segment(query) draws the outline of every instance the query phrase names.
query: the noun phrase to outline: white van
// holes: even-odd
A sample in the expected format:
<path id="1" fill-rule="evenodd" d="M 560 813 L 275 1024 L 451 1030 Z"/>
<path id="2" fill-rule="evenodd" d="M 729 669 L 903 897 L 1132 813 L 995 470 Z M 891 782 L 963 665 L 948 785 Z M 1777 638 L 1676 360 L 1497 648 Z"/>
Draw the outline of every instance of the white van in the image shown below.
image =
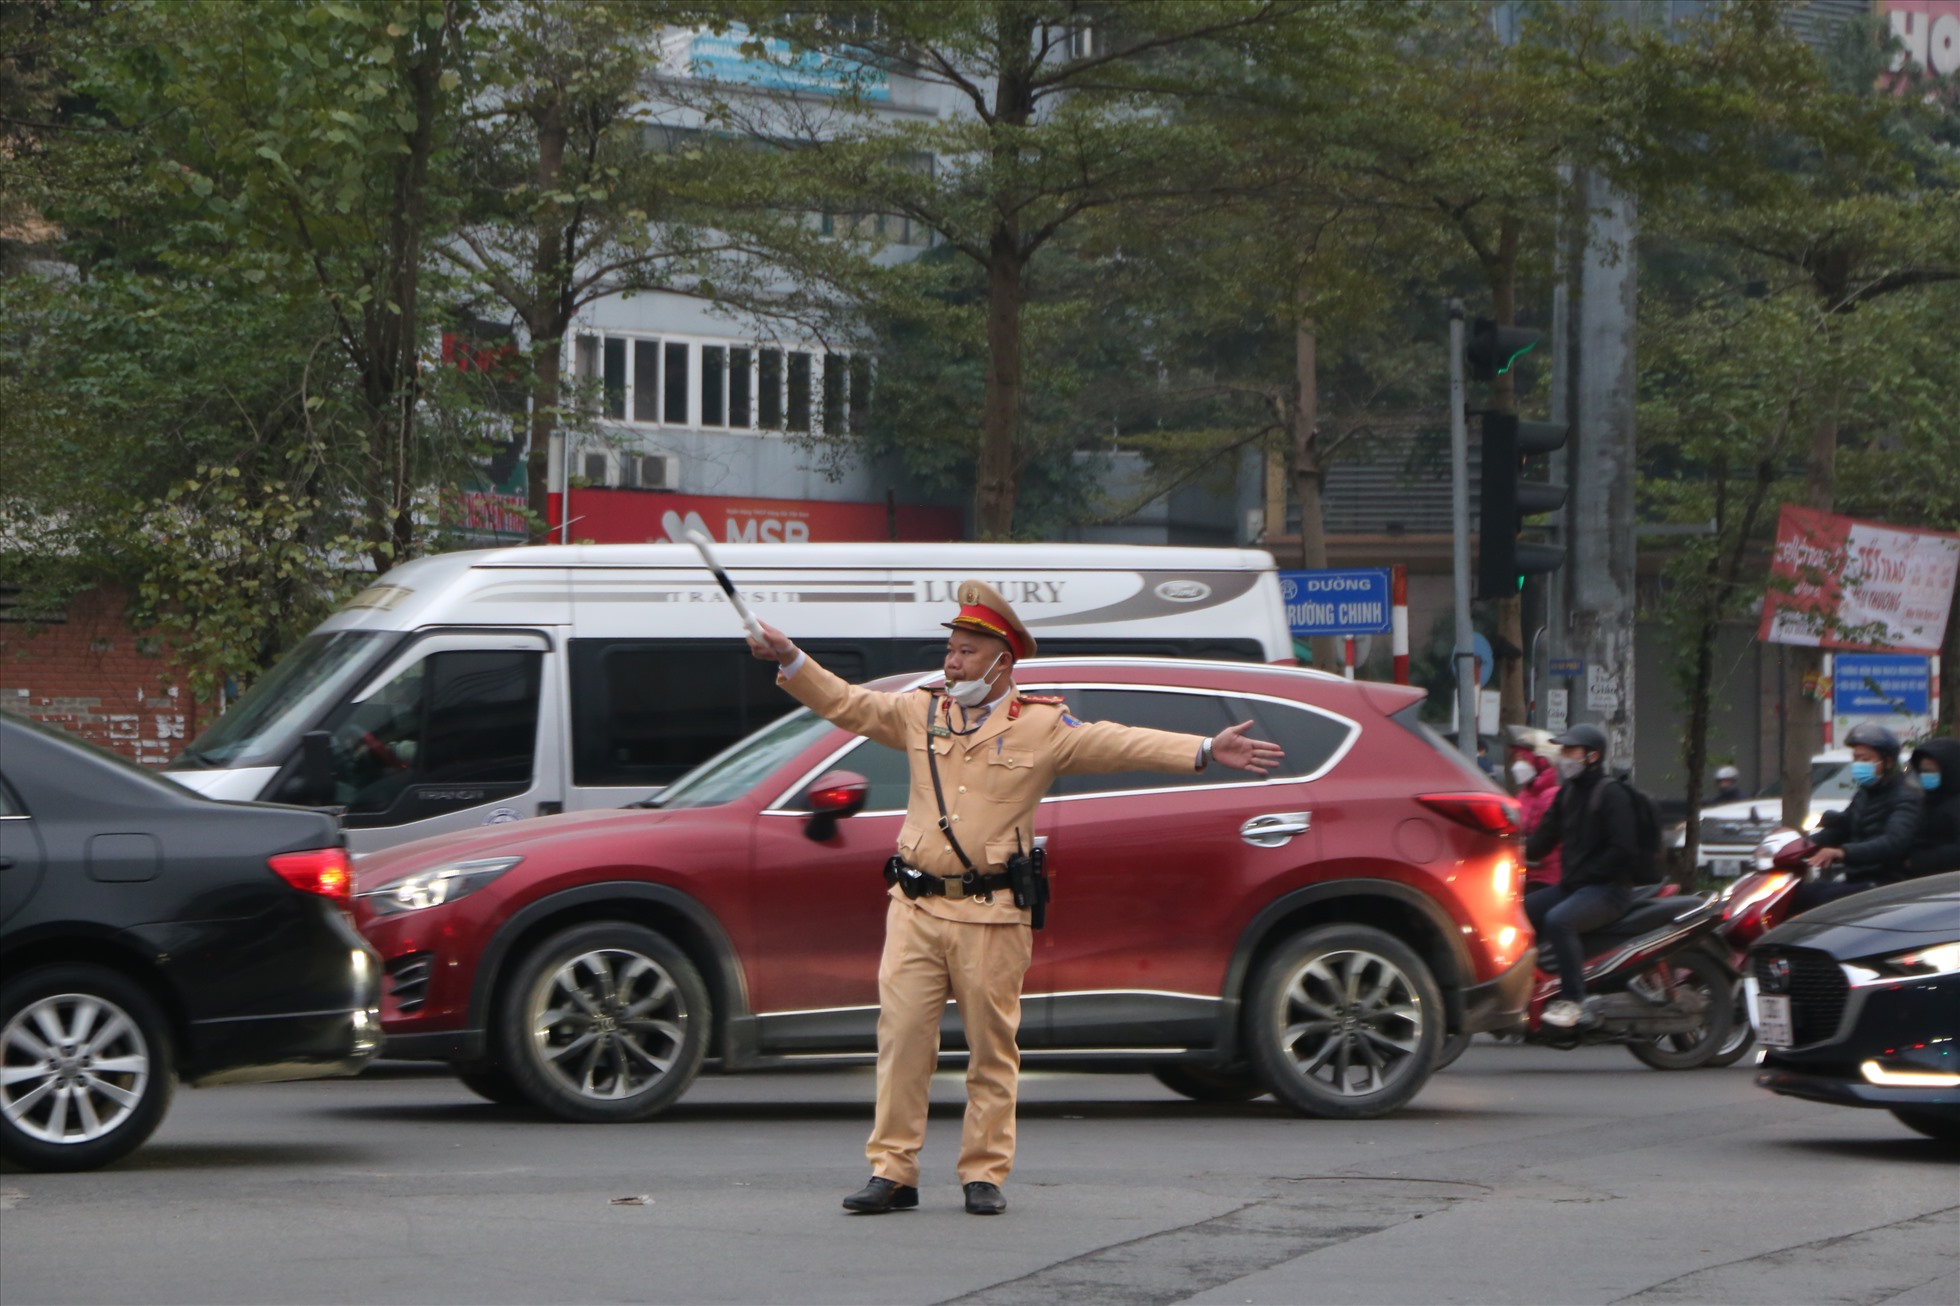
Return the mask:
<path id="1" fill-rule="evenodd" d="M 209 796 L 340 806 L 352 849 L 361 853 L 458 828 L 641 801 L 727 745 L 796 706 L 773 682 L 774 666 L 750 657 L 732 607 L 693 549 L 682 544 L 527 547 L 429 556 L 391 570 L 308 636 L 165 769 L 172 779 Z M 716 550 L 754 611 L 850 681 L 939 667 L 956 583 L 971 576 L 991 581 L 1015 606 L 1046 655 L 1119 653 L 1291 663 L 1294 655 L 1271 556 L 1262 551 L 1089 545 L 851 544 L 730 544 Z"/>

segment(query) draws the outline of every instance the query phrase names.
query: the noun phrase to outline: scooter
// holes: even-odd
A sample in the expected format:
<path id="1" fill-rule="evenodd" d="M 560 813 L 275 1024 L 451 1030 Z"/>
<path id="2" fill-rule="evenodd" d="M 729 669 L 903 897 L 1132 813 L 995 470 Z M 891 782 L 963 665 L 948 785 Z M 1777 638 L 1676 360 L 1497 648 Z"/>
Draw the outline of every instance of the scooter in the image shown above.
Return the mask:
<path id="1" fill-rule="evenodd" d="M 1724 890 L 1718 935 L 1734 972 L 1732 1021 L 1729 1034 L 1721 1048 L 1703 1064 L 1712 1067 L 1730 1066 L 1749 1052 L 1755 1044 L 1755 1032 L 1748 1019 L 1742 979 L 1746 951 L 1761 936 L 1792 917 L 1795 892 L 1811 872 L 1804 860 L 1816 846 L 1790 830 L 1781 838 L 1773 836 L 1758 851 L 1756 869 L 1742 875 Z"/>
<path id="2" fill-rule="evenodd" d="M 1602 1044 L 1624 1044 L 1635 1058 L 1654 1068 L 1670 1070 L 1698 1068 L 1719 1052 L 1730 1036 L 1734 974 L 1718 949 L 1709 946 L 1721 922 L 1721 902 L 1713 895 L 1676 895 L 1659 886 L 1638 891 L 1631 911 L 1610 926 L 1581 936 L 1586 956 L 1585 983 L 1600 1021 L 1594 1025 L 1566 1028 L 1547 1026 L 1541 1021 L 1545 1007 L 1558 998 L 1559 977 L 1540 968 L 1525 1022 L 1509 1031 L 1527 1042 L 1562 1048 Z"/>

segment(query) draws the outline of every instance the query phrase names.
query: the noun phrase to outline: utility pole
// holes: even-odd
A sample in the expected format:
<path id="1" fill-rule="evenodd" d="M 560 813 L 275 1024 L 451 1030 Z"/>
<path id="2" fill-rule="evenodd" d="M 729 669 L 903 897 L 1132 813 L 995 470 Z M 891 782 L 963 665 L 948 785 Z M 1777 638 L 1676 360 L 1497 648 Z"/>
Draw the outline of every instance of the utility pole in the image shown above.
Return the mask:
<path id="1" fill-rule="evenodd" d="M 1470 603 L 1470 553 L 1467 420 L 1466 415 L 1464 306 L 1460 300 L 1449 301 L 1450 413 L 1452 476 L 1453 577 L 1455 628 L 1454 660 L 1457 689 L 1457 744 L 1464 757 L 1474 765 L 1479 734 L 1477 687 L 1473 630 Z"/>
<path id="2" fill-rule="evenodd" d="M 1631 767 L 1635 748 L 1635 414 L 1634 339 L 1637 223 L 1634 200 L 1594 172 L 1577 177 L 1584 212 L 1590 214 L 1587 237 L 1580 255 L 1578 313 L 1573 329 L 1576 344 L 1571 394 L 1574 416 L 1568 471 L 1566 628 L 1559 642 L 1585 662 L 1584 678 L 1575 688 L 1572 717 L 1596 722 L 1608 733 L 1613 767 Z"/>

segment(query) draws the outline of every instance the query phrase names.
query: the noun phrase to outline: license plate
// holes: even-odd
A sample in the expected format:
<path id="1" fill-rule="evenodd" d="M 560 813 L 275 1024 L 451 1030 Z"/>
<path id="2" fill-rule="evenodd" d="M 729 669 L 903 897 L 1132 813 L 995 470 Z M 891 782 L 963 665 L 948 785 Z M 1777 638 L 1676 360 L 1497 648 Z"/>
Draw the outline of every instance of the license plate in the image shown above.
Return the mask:
<path id="1" fill-rule="evenodd" d="M 1741 858 L 1712 858 L 1711 867 L 1712 874 L 1717 877 L 1728 878 L 1738 877 L 1742 872 L 1744 864 Z"/>
<path id="2" fill-rule="evenodd" d="M 1786 996 L 1762 994 L 1758 998 L 1758 1034 L 1764 1044 L 1771 1047 L 1787 1048 L 1793 1045 L 1794 1041 L 1790 999 Z"/>

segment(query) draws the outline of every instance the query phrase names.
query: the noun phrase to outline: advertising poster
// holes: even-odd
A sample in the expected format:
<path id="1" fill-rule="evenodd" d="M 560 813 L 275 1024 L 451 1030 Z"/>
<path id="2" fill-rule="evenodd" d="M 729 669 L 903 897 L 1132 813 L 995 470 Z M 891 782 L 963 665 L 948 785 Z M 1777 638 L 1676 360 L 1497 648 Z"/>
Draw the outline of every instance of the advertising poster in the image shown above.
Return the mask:
<path id="1" fill-rule="evenodd" d="M 1764 642 L 1850 650 L 1936 653 L 1946 628 L 1960 562 L 1960 534 L 1875 523 L 1787 505 L 1781 511 L 1759 637 Z"/>

